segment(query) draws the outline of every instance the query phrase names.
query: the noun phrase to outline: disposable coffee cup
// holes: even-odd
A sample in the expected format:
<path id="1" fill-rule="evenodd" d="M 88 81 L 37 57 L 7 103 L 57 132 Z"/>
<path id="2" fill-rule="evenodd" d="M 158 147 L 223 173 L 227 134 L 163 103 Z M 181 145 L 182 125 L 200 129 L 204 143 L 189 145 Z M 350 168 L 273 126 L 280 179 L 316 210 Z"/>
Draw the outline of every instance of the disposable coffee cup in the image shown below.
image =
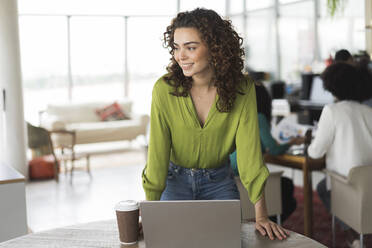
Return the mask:
<path id="1" fill-rule="evenodd" d="M 129 200 L 125 200 L 127 201 L 122 201 L 116 204 L 115 209 L 117 218 L 117 222 L 119 231 L 120 243 L 124 245 L 129 245 L 136 244 L 138 240 L 139 232 L 139 205 L 137 201 Z"/>

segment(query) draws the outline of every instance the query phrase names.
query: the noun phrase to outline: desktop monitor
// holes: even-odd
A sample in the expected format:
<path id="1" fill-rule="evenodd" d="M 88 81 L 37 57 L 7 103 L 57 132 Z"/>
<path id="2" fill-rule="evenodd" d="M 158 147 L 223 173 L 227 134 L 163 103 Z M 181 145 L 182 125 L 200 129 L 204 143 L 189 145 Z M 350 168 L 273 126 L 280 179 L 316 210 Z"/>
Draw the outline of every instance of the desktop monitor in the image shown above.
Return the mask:
<path id="1" fill-rule="evenodd" d="M 332 94 L 324 89 L 323 86 L 323 80 L 319 77 L 321 76 L 314 76 L 312 82 L 311 88 L 310 91 L 310 95 L 309 99 L 310 101 L 322 104 L 326 104 L 331 103 L 334 101 L 334 98 Z"/>
<path id="2" fill-rule="evenodd" d="M 323 89 L 323 81 L 319 74 L 307 73 L 309 74 L 302 74 L 302 86 L 300 94 L 300 100 L 297 101 L 298 107 L 298 113 L 299 123 L 302 124 L 312 125 L 314 121 L 318 121 L 320 117 L 324 105 L 334 102 L 334 98 L 331 93 Z"/>
<path id="3" fill-rule="evenodd" d="M 303 100 L 308 100 L 310 95 L 310 91 L 312 83 L 313 78 L 318 74 L 307 73 L 303 73 L 301 76 L 301 86 L 300 99 Z"/>
<path id="4" fill-rule="evenodd" d="M 332 103 L 334 99 L 331 93 L 330 93 L 323 88 L 323 81 L 320 76 L 319 74 L 315 74 L 309 73 L 311 74 L 302 74 L 302 83 L 301 87 L 302 87 L 300 96 L 301 100 L 305 100 L 317 104 L 326 105 L 324 104 Z"/>

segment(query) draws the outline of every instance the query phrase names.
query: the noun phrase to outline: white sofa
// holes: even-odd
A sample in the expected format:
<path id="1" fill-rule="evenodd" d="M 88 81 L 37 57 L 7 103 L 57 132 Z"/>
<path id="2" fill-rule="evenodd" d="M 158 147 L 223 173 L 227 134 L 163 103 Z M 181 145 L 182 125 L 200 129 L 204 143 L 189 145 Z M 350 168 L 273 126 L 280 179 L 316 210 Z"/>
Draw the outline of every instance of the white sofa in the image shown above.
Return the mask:
<path id="1" fill-rule="evenodd" d="M 105 102 L 79 103 L 55 105 L 48 105 L 47 108 L 40 117 L 40 125 L 51 131 L 67 131 L 66 133 L 60 132 L 54 133 L 52 137 L 55 147 L 67 147 L 77 144 L 84 144 L 115 141 L 132 140 L 141 135 L 146 135 L 146 129 L 149 122 L 149 115 L 136 115 L 132 113 L 132 102 L 129 100 L 121 100 L 116 102 L 121 106 L 124 113 L 131 118 L 128 120 L 101 121 L 95 111 L 111 104 L 115 101 Z"/>

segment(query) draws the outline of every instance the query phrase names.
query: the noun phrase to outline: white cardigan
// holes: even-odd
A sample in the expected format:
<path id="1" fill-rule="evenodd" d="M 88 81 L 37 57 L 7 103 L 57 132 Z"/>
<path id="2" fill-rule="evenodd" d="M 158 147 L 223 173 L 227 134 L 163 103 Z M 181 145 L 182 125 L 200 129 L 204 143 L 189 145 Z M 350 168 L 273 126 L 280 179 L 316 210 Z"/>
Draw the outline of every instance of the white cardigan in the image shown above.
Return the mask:
<path id="1" fill-rule="evenodd" d="M 372 107 L 352 101 L 341 101 L 333 104 L 326 105 L 323 110 L 319 122 L 315 137 L 308 149 L 309 156 L 313 158 L 320 158 L 326 154 L 326 166 L 328 170 L 334 171 L 346 177 L 350 169 L 357 166 L 366 165 L 372 165 Z M 330 186 L 328 179 L 327 187 L 329 190 Z"/>

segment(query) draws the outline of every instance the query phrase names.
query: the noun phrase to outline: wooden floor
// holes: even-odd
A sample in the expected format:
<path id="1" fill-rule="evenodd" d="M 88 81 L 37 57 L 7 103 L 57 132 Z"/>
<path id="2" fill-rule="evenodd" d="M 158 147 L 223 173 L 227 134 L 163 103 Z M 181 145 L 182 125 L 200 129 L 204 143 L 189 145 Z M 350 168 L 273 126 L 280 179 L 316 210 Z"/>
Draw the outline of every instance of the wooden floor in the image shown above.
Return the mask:
<path id="1" fill-rule="evenodd" d="M 29 228 L 34 232 L 70 225 L 95 221 L 115 218 L 114 205 L 121 200 L 128 199 L 143 200 L 145 197 L 141 183 L 141 174 L 145 164 L 145 159 L 143 150 L 138 148 L 133 148 L 123 152 L 115 154 L 94 156 L 91 157 L 91 166 L 92 178 L 83 170 L 78 170 L 74 172 L 72 183 L 70 183 L 70 176 L 60 173 L 60 182 L 57 183 L 53 180 L 30 182 L 26 184 L 26 193 L 28 224 Z M 291 177 L 294 175 L 294 182 L 298 185 L 302 185 L 302 175 L 300 171 L 294 172 L 290 169 L 275 166 L 276 169 L 280 168 L 284 170 L 286 176 Z M 313 188 L 322 177 L 319 173 L 314 175 L 313 180 Z M 85 161 L 81 160 L 76 163 L 82 169 L 84 169 Z"/>

